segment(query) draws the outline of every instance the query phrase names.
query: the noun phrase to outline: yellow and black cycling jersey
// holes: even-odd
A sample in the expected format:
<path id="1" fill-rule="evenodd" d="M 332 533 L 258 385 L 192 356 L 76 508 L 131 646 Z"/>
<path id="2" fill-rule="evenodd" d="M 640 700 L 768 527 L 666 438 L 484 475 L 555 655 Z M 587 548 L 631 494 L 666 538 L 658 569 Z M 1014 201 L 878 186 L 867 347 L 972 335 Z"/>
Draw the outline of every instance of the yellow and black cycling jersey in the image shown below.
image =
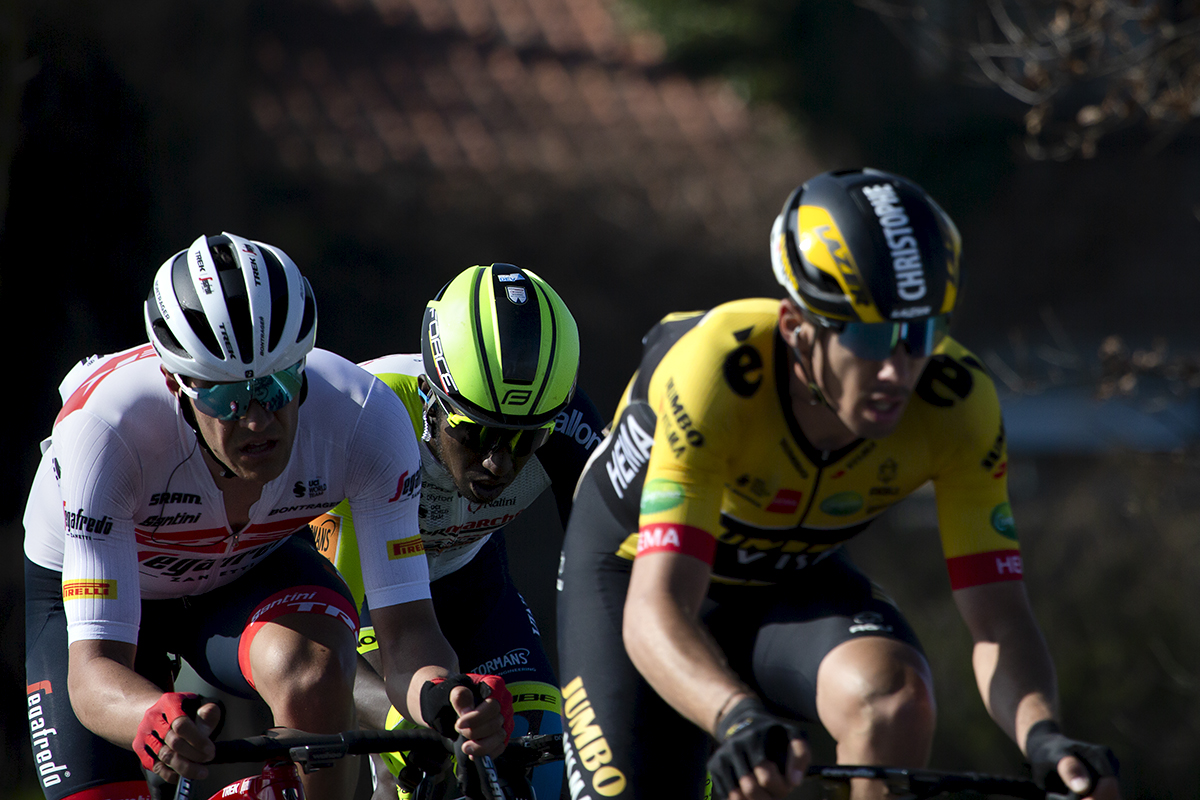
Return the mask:
<path id="1" fill-rule="evenodd" d="M 887 438 L 858 440 L 835 452 L 821 452 L 807 441 L 790 410 L 788 350 L 777 330 L 778 300 L 752 299 L 727 303 L 709 311 L 668 316 L 646 335 L 644 356 L 617 409 L 610 436 L 594 456 L 586 478 L 596 483 L 623 532 L 603 547 L 624 558 L 664 549 L 691 554 L 712 564 L 714 583 L 767 586 L 787 580 L 863 529 L 886 510 L 930 480 L 934 485 L 942 546 L 954 589 L 1021 577 L 1021 561 L 1007 493 L 1005 436 L 999 402 L 992 382 L 977 359 L 953 339 L 946 339 L 929 361 L 898 426 Z"/>

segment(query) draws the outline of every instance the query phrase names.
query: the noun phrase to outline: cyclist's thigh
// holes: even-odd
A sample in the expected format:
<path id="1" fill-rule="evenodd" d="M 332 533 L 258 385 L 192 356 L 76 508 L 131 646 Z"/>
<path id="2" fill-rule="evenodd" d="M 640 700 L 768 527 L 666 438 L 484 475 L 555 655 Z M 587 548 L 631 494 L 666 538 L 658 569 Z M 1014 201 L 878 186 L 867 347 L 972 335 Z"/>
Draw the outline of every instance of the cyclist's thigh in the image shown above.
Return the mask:
<path id="1" fill-rule="evenodd" d="M 692 800 L 701 797 L 707 752 L 707 735 L 675 712 L 644 681 L 626 655 L 620 630 L 631 562 L 611 554 L 597 553 L 589 546 L 595 525 L 613 524 L 601 506 L 592 504 L 596 495 L 584 484 L 578 495 L 564 545 L 558 605 L 559 672 L 562 680 L 567 780 L 573 796 Z"/>
<path id="2" fill-rule="evenodd" d="M 254 636 L 263 625 L 286 614 L 306 613 L 332 617 L 344 623 L 352 635 L 357 629 L 358 618 L 349 589 L 328 560 L 317 552 L 310 541 L 293 535 L 263 562 L 235 581 L 212 591 L 186 598 L 186 615 L 181 619 L 168 600 L 143 602 L 143 628 L 150 622 L 174 633 L 167 645 L 186 660 L 203 680 L 235 696 L 254 699 L 257 695 L 250 682 L 249 652 Z"/>
<path id="3" fill-rule="evenodd" d="M 61 573 L 39 567 L 25 559 L 27 712 L 33 754 L 38 780 L 47 799 L 56 800 L 87 790 L 99 800 L 145 797 L 146 786 L 139 762 L 132 752 L 112 744 L 84 727 L 73 711 L 68 693 L 68 652 L 66 619 L 62 596 Z"/>
<path id="4" fill-rule="evenodd" d="M 773 590 L 774 600 L 765 610 L 756 629 L 750 633 L 752 641 L 745 640 L 745 628 L 723 608 L 721 620 L 709 623 L 722 629 L 715 634 L 735 661 L 741 653 L 749 654 L 735 668 L 756 687 L 778 712 L 809 721 L 818 721 L 816 702 L 817 673 L 823 659 L 841 643 L 861 637 L 882 636 L 905 643 L 924 656 L 918 638 L 900 611 L 888 597 L 843 557 L 835 556 L 805 572 L 805 581 L 795 586 Z M 728 643 L 739 639 L 731 648 Z"/>

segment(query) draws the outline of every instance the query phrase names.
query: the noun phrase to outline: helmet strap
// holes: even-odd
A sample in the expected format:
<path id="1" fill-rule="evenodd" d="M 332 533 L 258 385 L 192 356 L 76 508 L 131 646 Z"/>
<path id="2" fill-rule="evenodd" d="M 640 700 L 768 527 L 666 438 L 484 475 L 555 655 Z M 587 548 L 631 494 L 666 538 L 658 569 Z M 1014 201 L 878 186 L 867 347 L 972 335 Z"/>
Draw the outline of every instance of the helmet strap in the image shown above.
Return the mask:
<path id="1" fill-rule="evenodd" d="M 177 398 L 183 418 L 193 430 L 200 446 L 220 468 L 221 472 L 220 476 L 225 479 L 233 478 L 237 475 L 223 462 L 218 458 L 205 439 L 198 426 L 194 411 L 189 403 L 185 402 L 181 394 Z"/>
<path id="2" fill-rule="evenodd" d="M 789 343 L 791 349 L 803 374 L 803 378 L 811 396 L 807 401 L 810 406 L 822 405 L 828 408 L 832 409 L 822 390 L 816 382 L 815 369 L 811 369 L 812 359 L 808 358 L 808 364 L 805 363 L 805 357 L 797 345 Z"/>

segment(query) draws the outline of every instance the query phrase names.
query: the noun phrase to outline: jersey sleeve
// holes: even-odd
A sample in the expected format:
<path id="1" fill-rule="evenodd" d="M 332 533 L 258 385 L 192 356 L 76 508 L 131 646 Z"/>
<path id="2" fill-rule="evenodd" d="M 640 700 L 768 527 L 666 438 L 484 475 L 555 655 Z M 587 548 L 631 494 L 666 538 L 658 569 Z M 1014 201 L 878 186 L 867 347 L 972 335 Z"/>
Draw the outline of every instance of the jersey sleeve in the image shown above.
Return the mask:
<path id="1" fill-rule="evenodd" d="M 361 571 L 363 591 L 372 609 L 430 598 L 429 572 L 418 524 L 418 511 L 421 483 L 419 450 L 405 406 L 397 395 L 377 379 L 373 383 L 350 446 L 352 463 L 347 482 L 347 502 L 352 515 Z"/>
<path id="2" fill-rule="evenodd" d="M 1007 489 L 1007 451 L 1001 409 L 994 386 L 981 364 L 967 351 L 959 347 L 931 362 L 932 373 L 923 381 L 930 398 L 945 404 L 942 412 L 957 418 L 937 427 L 944 456 L 936 461 L 934 481 L 941 541 L 953 590 L 1022 578 L 1022 562 Z"/>
<path id="3" fill-rule="evenodd" d="M 51 448 L 39 469 L 52 469 L 57 476 L 63 509 L 64 540 L 62 590 L 68 629 L 68 643 L 83 640 L 104 639 L 136 644 L 140 622 L 141 597 L 133 514 L 140 489 L 140 465 L 127 445 L 108 424 L 84 411 L 76 411 L 56 427 Z M 38 480 L 52 479 L 43 473 Z"/>
<path id="4" fill-rule="evenodd" d="M 736 445 L 737 420 L 741 417 L 723 376 L 721 361 L 704 354 L 725 353 L 697 328 L 666 356 L 650 380 L 647 398 L 656 420 L 650 457 L 640 498 L 636 555 L 662 551 L 680 552 L 698 558 L 711 566 L 714 560 L 728 461 L 722 454 Z"/>

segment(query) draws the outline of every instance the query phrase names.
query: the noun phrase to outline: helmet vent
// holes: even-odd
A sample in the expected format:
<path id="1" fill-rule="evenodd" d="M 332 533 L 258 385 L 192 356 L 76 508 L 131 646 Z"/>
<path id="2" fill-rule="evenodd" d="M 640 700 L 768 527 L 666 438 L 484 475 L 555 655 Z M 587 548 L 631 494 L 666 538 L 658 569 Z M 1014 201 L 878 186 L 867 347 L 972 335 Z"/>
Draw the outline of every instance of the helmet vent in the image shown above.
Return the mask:
<path id="1" fill-rule="evenodd" d="M 268 349 L 274 352 L 280 340 L 287 320 L 289 299 L 285 272 L 283 267 L 274 253 L 264 247 L 258 247 L 259 251 L 263 259 L 271 300 L 271 311 L 270 328 L 268 336 Z"/>
<path id="2" fill-rule="evenodd" d="M 316 307 L 315 300 L 311 286 L 306 277 L 303 281 L 304 291 L 304 302 L 303 315 L 295 342 L 299 342 L 309 335 L 316 321 Z"/>
<path id="3" fill-rule="evenodd" d="M 530 385 L 536 380 L 541 348 L 541 299 L 534 285 L 518 267 L 505 264 L 495 264 L 492 270 L 493 291 L 495 296 L 496 329 L 499 340 L 499 351 L 502 363 L 502 379 L 506 383 Z"/>
<path id="4" fill-rule="evenodd" d="M 254 355 L 253 340 L 253 325 L 250 312 L 246 283 L 248 277 L 241 270 L 231 241 L 225 235 L 208 237 L 208 246 L 213 258 L 233 329 L 232 333 L 243 363 L 251 363 Z"/>
<path id="5" fill-rule="evenodd" d="M 172 263 L 171 272 L 172 290 L 183 312 L 184 317 L 189 327 L 208 351 L 217 358 L 223 358 L 223 354 L 216 337 L 206 316 L 188 268 L 187 250 L 176 256 Z M 177 342 L 177 338 L 171 337 Z"/>

